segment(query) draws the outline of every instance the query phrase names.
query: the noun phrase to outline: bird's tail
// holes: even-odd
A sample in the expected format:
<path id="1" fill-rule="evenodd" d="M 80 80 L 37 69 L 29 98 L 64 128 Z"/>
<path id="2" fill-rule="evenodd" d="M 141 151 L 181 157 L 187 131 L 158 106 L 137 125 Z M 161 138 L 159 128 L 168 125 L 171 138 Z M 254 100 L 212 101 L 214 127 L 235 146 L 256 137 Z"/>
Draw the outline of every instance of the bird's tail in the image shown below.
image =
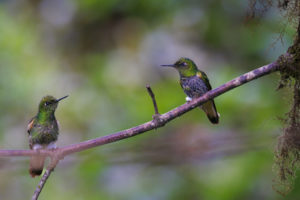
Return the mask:
<path id="1" fill-rule="evenodd" d="M 45 156 L 32 156 L 30 159 L 30 166 L 29 171 L 30 175 L 34 178 L 36 176 L 42 175 L 41 174 L 43 170 L 45 160 Z"/>
<path id="2" fill-rule="evenodd" d="M 203 109 L 211 123 L 216 124 L 218 124 L 219 120 L 219 113 L 217 111 L 215 104 L 213 100 L 209 100 L 209 101 L 202 105 L 201 108 Z"/>

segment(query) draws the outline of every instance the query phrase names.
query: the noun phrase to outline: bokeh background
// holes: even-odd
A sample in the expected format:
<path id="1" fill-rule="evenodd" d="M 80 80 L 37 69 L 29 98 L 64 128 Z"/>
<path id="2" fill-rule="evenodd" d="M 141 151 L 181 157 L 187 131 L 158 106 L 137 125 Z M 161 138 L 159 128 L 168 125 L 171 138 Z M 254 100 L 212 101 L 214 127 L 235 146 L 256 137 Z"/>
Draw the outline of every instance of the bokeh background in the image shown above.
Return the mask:
<path id="1" fill-rule="evenodd" d="M 184 1 L 176 0 L 30 0 L 1 0 L 0 8 L 0 149 L 28 149 L 26 127 L 29 119 L 36 114 L 39 101 L 43 96 L 49 94 L 58 97 L 71 95 L 59 105 L 56 115 L 61 124 L 58 145 L 62 146 L 105 135 L 149 121 L 154 111 L 145 86 L 150 84 L 156 96 L 159 109 L 162 114 L 186 102 L 185 97 L 178 83 L 179 76 L 175 70 L 160 67 L 161 64 L 173 64 L 180 56 L 189 57 L 197 63 L 200 69 L 206 72 L 213 88 L 222 84 L 241 74 L 273 61 L 291 45 L 295 31 L 294 26 L 284 18 L 284 14 L 274 7 L 265 12 L 265 6 L 258 2 L 255 6 L 260 12 L 249 21 L 249 1 L 232 0 L 228 1 L 217 0 L 205 1 L 188 0 Z M 59 199 L 158 200 L 191 200 L 280 199 L 284 198 L 272 189 L 276 175 L 273 171 L 274 149 L 284 123 L 277 118 L 283 117 L 291 105 L 290 90 L 276 91 L 279 75 L 273 74 L 242 86 L 216 98 L 216 104 L 221 116 L 219 125 L 211 125 L 203 112 L 196 109 L 171 122 L 164 127 L 135 137 L 68 156 L 59 163 L 42 192 L 40 199 Z M 31 178 L 28 173 L 29 161 L 27 157 L 13 158 L 0 158 L 0 199 L 30 199 L 39 180 Z M 298 199 L 300 195 L 300 180 L 296 179 L 294 189 L 284 199 Z"/>

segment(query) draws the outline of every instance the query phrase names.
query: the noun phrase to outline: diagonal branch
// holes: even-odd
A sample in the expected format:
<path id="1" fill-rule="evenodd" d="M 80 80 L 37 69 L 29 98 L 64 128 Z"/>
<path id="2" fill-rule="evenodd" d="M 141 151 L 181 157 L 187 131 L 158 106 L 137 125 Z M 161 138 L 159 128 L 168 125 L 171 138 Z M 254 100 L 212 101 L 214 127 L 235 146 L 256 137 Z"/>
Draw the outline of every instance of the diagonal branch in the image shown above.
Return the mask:
<path id="1" fill-rule="evenodd" d="M 216 97 L 235 88 L 248 82 L 271 73 L 277 71 L 281 65 L 276 62 L 263 66 L 259 68 L 244 74 L 222 85 L 217 88 L 210 91 L 200 97 L 182 105 L 168 112 L 161 115 L 158 112 L 158 111 L 154 95 L 150 87 L 146 87 L 152 99 L 154 106 L 155 110 L 155 114 L 153 120 L 137 126 L 105 136 L 89 140 L 55 149 L 51 150 L 0 150 L 0 156 L 25 156 L 42 155 L 51 157 L 51 163 L 48 167 L 46 171 L 40 181 L 36 189 L 32 198 L 33 200 L 37 199 L 41 191 L 47 180 L 57 163 L 67 155 L 73 153 L 83 151 L 95 147 L 114 142 L 131 137 L 135 136 L 140 134 L 163 126 L 170 121 L 201 105 L 207 101 Z"/>
<path id="2" fill-rule="evenodd" d="M 51 161 L 42 177 L 41 178 L 39 183 L 36 188 L 32 197 L 32 200 L 37 200 L 45 184 L 55 167 L 58 163 L 60 160 L 60 158 L 55 155 L 53 156 L 51 156 Z"/>
<path id="3" fill-rule="evenodd" d="M 217 88 L 210 91 L 200 97 L 182 105 L 160 116 L 160 123 L 155 123 L 152 121 L 147 122 L 143 124 L 118 132 L 105 136 L 71 145 L 66 146 L 61 149 L 65 155 L 81 151 L 120 140 L 140 134 L 160 127 L 164 125 L 168 122 L 182 115 L 196 107 L 200 106 L 207 101 L 216 97 L 230 90 L 262 76 L 264 76 L 278 70 L 279 65 L 275 62 L 268 65 L 263 66 L 259 68 L 244 74 L 222 85 Z M 1 150 L 0 153 L 1 156 Z"/>
<path id="4" fill-rule="evenodd" d="M 54 169 L 50 169 L 48 168 L 45 172 L 40 180 L 40 181 L 34 192 L 33 197 L 32 195 L 32 200 L 37 200 L 46 182 L 50 175 L 53 170 Z"/>
<path id="5" fill-rule="evenodd" d="M 0 156 L 24 156 L 41 155 L 50 156 L 51 158 L 56 157 L 57 159 L 61 159 L 65 156 L 69 154 L 86 150 L 95 147 L 114 142 L 127 138 L 132 137 L 145 132 L 164 126 L 167 123 L 172 120 L 201 105 L 207 101 L 246 83 L 253 80 L 271 73 L 277 71 L 281 65 L 276 62 L 274 62 L 251 71 L 240 76 L 210 91 L 200 97 L 195 99 L 190 102 L 177 107 L 170 111 L 159 116 L 159 120 L 153 120 L 137 126 L 124 130 L 108 135 L 93 139 L 74 144 L 69 145 L 59 148 L 52 150 L 38 150 L 40 151 L 32 150 L 0 150 Z"/>

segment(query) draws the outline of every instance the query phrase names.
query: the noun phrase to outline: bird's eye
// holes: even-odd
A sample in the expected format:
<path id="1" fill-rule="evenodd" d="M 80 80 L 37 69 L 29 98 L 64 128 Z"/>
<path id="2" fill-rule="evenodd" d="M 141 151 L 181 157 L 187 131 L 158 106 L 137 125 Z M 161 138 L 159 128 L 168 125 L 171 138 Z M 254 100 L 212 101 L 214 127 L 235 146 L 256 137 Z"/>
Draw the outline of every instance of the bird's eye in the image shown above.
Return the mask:
<path id="1" fill-rule="evenodd" d="M 45 102 L 44 105 L 47 106 L 51 104 L 49 102 Z"/>
<path id="2" fill-rule="evenodd" d="M 187 66 L 187 64 L 188 63 L 184 62 L 180 65 L 185 66 Z"/>

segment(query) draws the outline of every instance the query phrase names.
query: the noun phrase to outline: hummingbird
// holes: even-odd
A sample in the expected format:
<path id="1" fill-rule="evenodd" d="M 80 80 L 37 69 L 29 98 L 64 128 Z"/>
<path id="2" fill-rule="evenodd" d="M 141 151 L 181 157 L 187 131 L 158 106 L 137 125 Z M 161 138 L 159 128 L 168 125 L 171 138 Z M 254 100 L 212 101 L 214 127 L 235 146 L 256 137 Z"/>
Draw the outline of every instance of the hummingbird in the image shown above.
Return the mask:
<path id="1" fill-rule="evenodd" d="M 212 89 L 207 76 L 204 72 L 198 69 L 196 65 L 191 59 L 187 58 L 181 58 L 174 63 L 175 64 L 162 65 L 160 66 L 167 67 L 172 67 L 176 69 L 179 73 L 180 77 L 180 84 L 184 92 L 187 96 L 185 101 L 189 102 L 194 98 L 200 97 L 201 96 L 207 92 Z M 208 101 L 199 107 L 206 113 L 206 114 L 211 123 L 216 124 L 218 124 L 219 120 L 219 113 L 218 113 L 215 105 L 214 100 L 210 100 Z"/>
<path id="2" fill-rule="evenodd" d="M 29 122 L 27 128 L 27 132 L 29 136 L 29 145 L 30 149 L 34 150 L 43 149 L 55 149 L 56 145 L 55 143 L 57 140 L 59 132 L 59 125 L 56 119 L 54 114 L 59 102 L 64 99 L 68 97 L 68 95 L 58 99 L 48 95 L 48 96 L 43 97 L 39 104 L 38 111 L 37 115 L 32 118 Z M 29 172 L 32 177 L 41 175 L 44 166 L 45 156 L 32 156 L 30 159 L 30 164 Z"/>

